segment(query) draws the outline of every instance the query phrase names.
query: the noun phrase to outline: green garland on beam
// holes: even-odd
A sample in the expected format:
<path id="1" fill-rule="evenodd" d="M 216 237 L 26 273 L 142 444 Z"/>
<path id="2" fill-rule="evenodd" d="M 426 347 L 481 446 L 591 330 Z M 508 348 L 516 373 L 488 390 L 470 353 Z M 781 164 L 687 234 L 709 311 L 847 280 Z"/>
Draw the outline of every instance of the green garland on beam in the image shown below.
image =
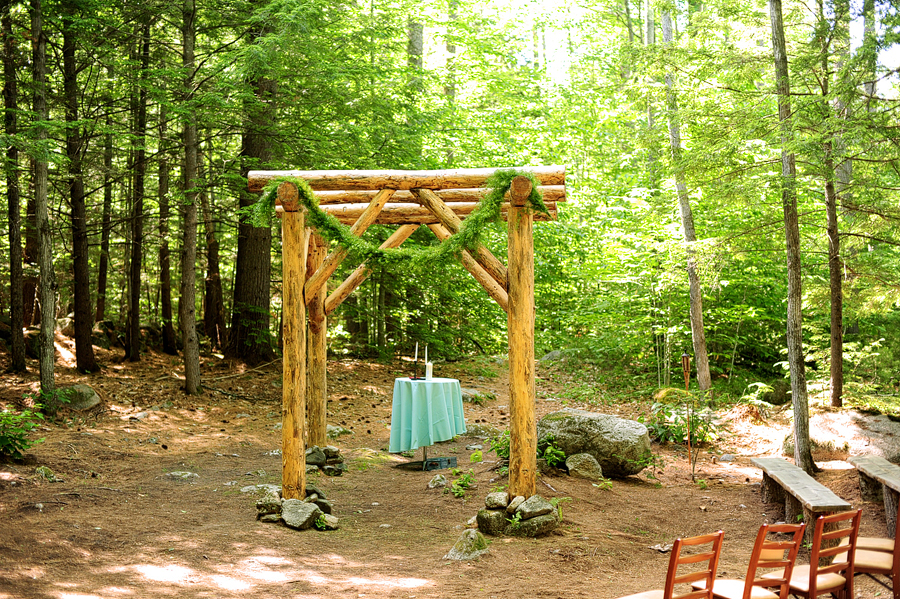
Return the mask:
<path id="1" fill-rule="evenodd" d="M 427 248 L 399 248 L 383 249 L 351 233 L 349 227 L 340 223 L 337 218 L 321 209 L 315 196 L 307 181 L 301 178 L 287 176 L 274 178 L 267 183 L 259 200 L 254 204 L 243 210 L 252 226 L 270 226 L 279 184 L 287 182 L 293 184 L 298 188 L 299 204 L 307 209 L 307 226 L 312 227 L 327 240 L 333 241 L 347 249 L 353 256 L 372 265 L 404 263 L 413 267 L 436 262 L 443 263 L 457 259 L 463 250 L 474 250 L 481 244 L 484 231 L 489 224 L 501 220 L 501 206 L 514 178 L 522 175 L 532 182 L 532 189 L 526 204 L 537 213 L 549 214 L 538 188 L 539 183 L 533 173 L 512 169 L 503 169 L 497 171 L 486 180 L 485 185 L 489 190 L 472 213 L 463 221 L 459 231 L 444 242 Z"/>

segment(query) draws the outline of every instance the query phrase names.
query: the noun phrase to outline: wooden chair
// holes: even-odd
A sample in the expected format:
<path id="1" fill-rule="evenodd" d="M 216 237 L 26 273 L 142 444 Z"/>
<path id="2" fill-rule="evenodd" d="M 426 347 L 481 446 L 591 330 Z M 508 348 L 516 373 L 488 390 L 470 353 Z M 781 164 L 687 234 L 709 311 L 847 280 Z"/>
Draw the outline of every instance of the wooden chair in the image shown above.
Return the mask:
<path id="1" fill-rule="evenodd" d="M 795 560 L 801 544 L 806 525 L 802 524 L 777 524 L 773 525 L 763 524 L 760 528 L 751 553 L 746 579 L 715 579 L 713 586 L 713 597 L 719 599 L 787 599 L 789 592 L 789 581 L 791 577 Z M 759 569 L 768 570 L 778 569 L 767 578 L 758 576 Z M 769 538 L 773 534 L 789 535 L 789 539 Z M 699 582 L 693 584 L 694 588 L 702 588 Z M 768 589 L 778 586 L 777 593 Z"/>
<path id="2" fill-rule="evenodd" d="M 715 533 L 683 539 L 677 539 L 674 543 L 671 554 L 664 589 L 648 591 L 619 598 L 620 599 L 712 599 L 712 582 L 715 577 L 722 546 L 723 530 Z M 688 586 L 685 592 L 676 595 L 676 585 L 689 585 L 702 580 L 704 587 L 698 590 Z M 709 549 L 701 549 L 699 553 L 682 553 L 686 547 L 695 547 L 709 545 Z M 680 573 L 683 564 L 690 571 Z M 696 565 L 706 563 L 700 570 L 696 570 Z"/>
<path id="3" fill-rule="evenodd" d="M 810 556 L 810 565 L 795 566 L 789 584 L 791 594 L 808 599 L 814 599 L 820 595 L 830 593 L 839 599 L 855 599 L 853 592 L 854 558 L 862 510 L 853 511 L 821 516 L 816 520 Z M 841 547 L 840 542 L 845 538 L 847 543 Z M 772 577 L 767 573 L 764 577 Z"/>
<path id="4" fill-rule="evenodd" d="M 900 599 L 900 551 L 900 544 L 894 543 L 894 539 L 887 539 L 868 537 L 865 546 L 858 540 L 854 554 L 854 575 L 866 574 L 884 586 L 889 586 L 875 575 L 887 576 L 891 581 L 891 587 L 894 599 Z M 900 534 L 900 517 L 898 517 L 895 530 L 895 540 Z M 846 559 L 845 553 L 836 554 L 835 560 Z M 891 551 L 887 552 L 881 548 L 891 546 Z"/>

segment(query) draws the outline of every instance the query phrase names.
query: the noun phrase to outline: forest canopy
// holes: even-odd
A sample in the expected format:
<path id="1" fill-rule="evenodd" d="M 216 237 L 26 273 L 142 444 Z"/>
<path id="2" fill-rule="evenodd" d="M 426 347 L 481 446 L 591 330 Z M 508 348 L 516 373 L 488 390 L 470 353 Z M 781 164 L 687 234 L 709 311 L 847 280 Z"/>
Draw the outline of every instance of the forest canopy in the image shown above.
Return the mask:
<path id="1" fill-rule="evenodd" d="M 886 0 L 786 1 L 781 7 L 787 77 L 777 76 L 770 5 L 761 2 L 609 0 L 493 6 L 465 0 L 349 3 L 185 0 L 181 3 L 77 0 L 2 1 L 5 175 L 0 252 L 0 307 L 12 369 L 25 368 L 24 343 L 9 331 L 72 319 L 79 369 L 93 372 L 92 333 L 111 330 L 131 361 L 148 349 L 184 354 L 186 367 L 203 350 L 258 363 L 278 356 L 282 283 L 279 228 L 247 221 L 246 212 L 260 197 L 246 189 L 249 170 L 506 168 L 566 164 L 568 198 L 555 221 L 535 224 L 536 355 L 556 350 L 626 394 L 679 384 L 682 353 L 697 356 L 697 305 L 710 383 L 722 395 L 740 397 L 786 376 L 789 359 L 789 297 L 795 292 L 803 323 L 798 355 L 811 391 L 838 390 L 837 397 L 890 409 L 900 387 L 900 280 L 898 104 L 898 10 Z M 407 266 L 378 263 L 367 280 L 328 320 L 330 352 L 388 358 L 423 343 L 442 359 L 506 351 L 506 316 L 456 261 Z M 505 227 L 487 226 L 483 239 L 497 256 L 506 254 Z M 432 248 L 441 242 L 423 226 L 405 243 Z M 789 215 L 796 217 L 796 280 L 789 285 L 791 245 Z M 377 246 L 391 235 L 391 227 L 371 226 L 364 239 Z M 359 264 L 347 261 L 334 276 L 339 280 Z M 793 175 L 782 169 L 790 155 L 795 164 Z"/>

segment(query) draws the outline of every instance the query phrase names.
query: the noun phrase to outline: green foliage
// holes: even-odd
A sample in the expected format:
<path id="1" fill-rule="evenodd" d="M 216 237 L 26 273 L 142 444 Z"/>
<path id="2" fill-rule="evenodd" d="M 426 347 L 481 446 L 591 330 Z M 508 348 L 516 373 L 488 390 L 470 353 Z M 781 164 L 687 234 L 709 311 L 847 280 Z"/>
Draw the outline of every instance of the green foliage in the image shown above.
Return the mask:
<path id="1" fill-rule="evenodd" d="M 662 443 L 670 442 L 682 444 L 688 441 L 688 432 L 690 429 L 690 440 L 693 445 L 713 442 L 718 438 L 717 427 L 712 420 L 713 412 L 707 409 L 698 411 L 683 405 L 679 406 L 661 402 L 654 402 L 650 408 L 651 416 L 647 419 L 639 419 L 646 425 L 651 436 Z"/>
<path id="2" fill-rule="evenodd" d="M 569 502 L 573 500 L 569 497 L 563 497 L 559 498 L 555 497 L 548 500 L 552 505 L 557 508 L 557 519 L 561 521 L 563 517 L 562 503 Z"/>
<path id="3" fill-rule="evenodd" d="M 517 531 L 521 527 L 522 517 L 522 513 L 517 511 L 510 517 L 506 519 L 510 529 L 513 532 Z"/>
<path id="4" fill-rule="evenodd" d="M 475 485 L 474 475 L 474 471 L 470 469 L 467 473 L 463 473 L 458 469 L 453 469 L 452 472 L 457 478 L 451 482 L 450 486 L 445 491 L 453 494 L 457 498 L 463 498 L 466 496 L 466 492 Z"/>
<path id="5" fill-rule="evenodd" d="M 565 464 L 566 455 L 556 444 L 555 436 L 550 433 L 538 440 L 537 448 L 538 456 L 544 459 L 550 467 L 558 467 Z"/>
<path id="6" fill-rule="evenodd" d="M 499 435 L 490 439 L 489 440 L 490 447 L 500 459 L 508 460 L 510 456 L 510 433 L 507 429 Z"/>
<path id="7" fill-rule="evenodd" d="M 322 531 L 326 530 L 327 526 L 327 522 L 324 514 L 320 514 L 316 519 L 314 523 L 314 527 L 318 530 Z"/>
<path id="8" fill-rule="evenodd" d="M 470 462 L 473 463 L 478 463 L 483 461 L 483 455 L 481 450 L 475 450 L 470 456 Z"/>
<path id="9" fill-rule="evenodd" d="M 0 455 L 19 459 L 23 458 L 23 453 L 33 446 L 43 441 L 44 439 L 33 440 L 29 438 L 31 432 L 39 426 L 39 422 L 43 420 L 43 416 L 40 412 L 40 405 L 35 405 L 34 409 L 25 409 L 18 413 L 12 411 L 6 408 L 0 413 Z"/>
<path id="10" fill-rule="evenodd" d="M 604 477 L 600 477 L 602 478 L 596 483 L 592 483 L 592 487 L 593 486 L 601 490 L 605 490 L 607 491 L 612 490 L 613 484 L 611 480 Z"/>

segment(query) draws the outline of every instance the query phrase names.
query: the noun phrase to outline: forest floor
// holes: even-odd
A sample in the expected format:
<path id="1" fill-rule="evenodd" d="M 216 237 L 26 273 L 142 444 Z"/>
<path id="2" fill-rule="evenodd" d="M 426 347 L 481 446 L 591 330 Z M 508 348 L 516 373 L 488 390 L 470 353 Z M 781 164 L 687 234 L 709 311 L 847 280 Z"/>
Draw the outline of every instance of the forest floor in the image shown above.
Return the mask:
<path id="1" fill-rule="evenodd" d="M 758 525 L 778 519 L 773 507 L 760 502 L 760 472 L 748 463 L 751 456 L 777 454 L 790 425 L 782 411 L 762 418 L 753 410 L 735 408 L 725 416 L 730 420 L 716 446 L 703 449 L 693 482 L 683 447 L 653 445 L 662 461 L 651 471 L 601 487 L 559 473 L 540 477 L 539 494 L 561 499 L 562 526 L 539 539 L 490 538 L 489 553 L 470 563 L 442 560 L 481 506 L 487 493 L 507 482 L 496 470 L 497 458 L 485 439 L 466 435 L 430 448 L 429 456 L 456 456 L 462 471 L 473 470 L 477 485 L 463 499 L 426 486 L 434 474 L 397 468 L 413 458 L 387 453 L 393 378 L 407 374 L 399 362 L 389 365 L 346 359 L 329 361 L 329 421 L 354 431 L 336 441 L 350 467 L 341 477 L 309 477 L 333 501 L 341 529 L 332 532 L 300 531 L 256 521 L 255 496 L 239 490 L 250 484 L 280 482 L 280 362 L 254 370 L 214 357 L 203 358 L 204 396 L 188 397 L 181 392 L 180 359 L 150 352 L 134 365 L 121 360 L 122 351 L 100 352 L 103 372 L 85 377 L 68 365 L 65 344 L 57 374 L 60 387 L 83 381 L 98 390 L 105 402 L 90 415 L 68 414 L 39 428 L 44 441 L 30 449 L 24 462 L 0 464 L 0 599 L 178 598 L 445 597 L 530 597 L 607 599 L 662 586 L 669 556 L 651 547 L 677 538 L 724 529 L 725 541 L 719 574 L 742 578 Z M 465 405 L 467 425 L 508 427 L 508 382 L 504 366 L 484 360 L 435 365 L 436 375 L 459 378 L 463 386 L 496 393 L 496 400 Z M 821 456 L 819 480 L 864 512 L 862 531 L 868 535 L 886 536 L 882 506 L 861 502 L 855 472 L 837 455 Z M 558 394 L 576 375 L 538 366 L 538 416 L 562 408 Z M 0 404 L 13 404 L 37 388 L 36 362 L 28 375 L 0 375 Z M 634 418 L 645 401 L 583 408 Z M 857 597 L 875 597 L 889 594 L 869 580 L 858 577 Z M 171 471 L 189 471 L 200 475 L 185 483 L 165 476 Z M 470 464 L 471 444 L 483 444 L 484 461 Z M 49 482 L 35 471 L 47 465 L 61 482 Z M 734 462 L 717 460 L 725 452 L 735 455 Z"/>

